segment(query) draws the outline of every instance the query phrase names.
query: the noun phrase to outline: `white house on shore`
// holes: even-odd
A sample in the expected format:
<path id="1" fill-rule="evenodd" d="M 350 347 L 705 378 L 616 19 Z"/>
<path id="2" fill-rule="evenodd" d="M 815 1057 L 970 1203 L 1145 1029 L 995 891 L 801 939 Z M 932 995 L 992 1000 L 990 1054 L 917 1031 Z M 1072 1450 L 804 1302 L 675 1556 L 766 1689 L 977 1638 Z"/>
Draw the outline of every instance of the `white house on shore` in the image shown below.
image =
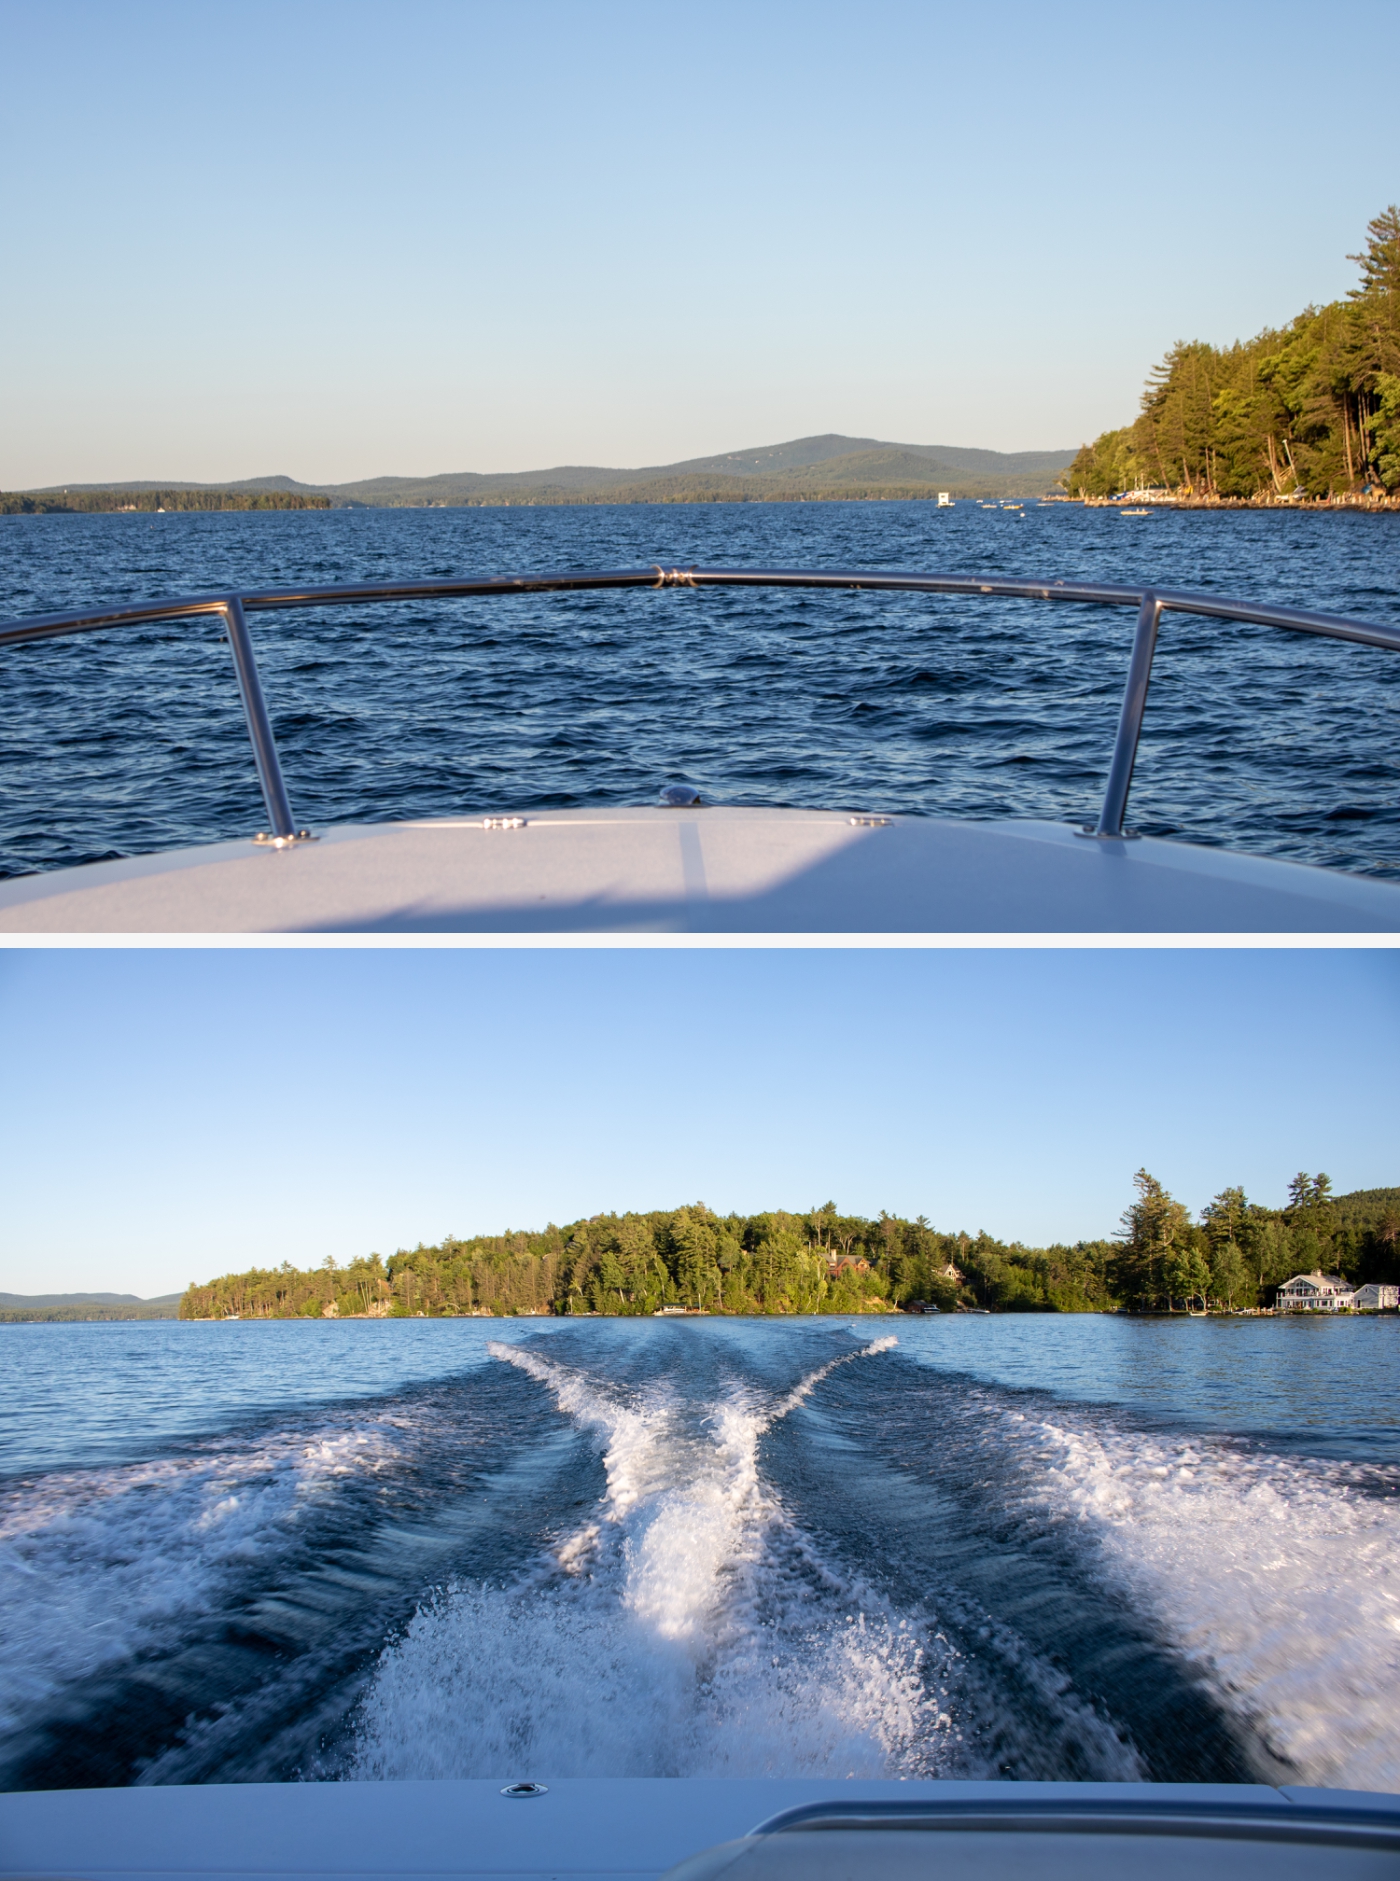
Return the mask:
<path id="1" fill-rule="evenodd" d="M 1356 1304 L 1356 1294 L 1350 1284 L 1340 1275 L 1325 1275 L 1317 1270 L 1311 1273 L 1293 1276 L 1279 1288 L 1276 1297 L 1275 1310 L 1279 1312 L 1300 1311 L 1319 1311 L 1332 1312 L 1351 1309 Z"/>
<path id="2" fill-rule="evenodd" d="M 1380 1283 L 1368 1283 L 1356 1291 L 1353 1304 L 1355 1310 L 1370 1311 L 1400 1308 L 1400 1285 Z"/>

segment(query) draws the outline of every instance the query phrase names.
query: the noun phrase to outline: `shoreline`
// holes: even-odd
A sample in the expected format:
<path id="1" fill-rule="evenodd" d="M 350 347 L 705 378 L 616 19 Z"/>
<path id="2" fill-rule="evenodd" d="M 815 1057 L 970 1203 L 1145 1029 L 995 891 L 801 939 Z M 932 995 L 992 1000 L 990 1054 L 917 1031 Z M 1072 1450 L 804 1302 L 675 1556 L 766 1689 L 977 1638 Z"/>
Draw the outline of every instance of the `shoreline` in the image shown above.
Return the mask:
<path id="1" fill-rule="evenodd" d="M 471 497 L 459 501 L 341 502 L 326 499 L 279 502 L 178 503 L 162 508 L 145 505 L 84 506 L 45 502 L 13 506 L 8 497 L 0 498 L 0 519 L 38 517 L 196 515 L 226 514 L 443 511 L 516 508 L 527 509 L 726 507 L 791 507 L 813 504 L 925 504 L 932 508 L 1024 506 L 1116 510 L 1241 512 L 1254 511 L 1366 514 L 1400 513 L 1400 495 L 1380 497 L 1312 497 L 1126 496 L 1117 498 L 1026 492 L 1016 495 L 954 494 L 951 504 L 939 504 L 937 491 L 910 489 L 796 493 L 650 496 L 552 494 L 538 497 Z"/>
<path id="2" fill-rule="evenodd" d="M 1217 511 L 1261 510 L 1359 514 L 1400 512 L 1400 496 L 1374 498 L 1357 496 L 1288 498 L 1269 496 L 1245 498 L 1210 496 L 1173 496 L 1167 497 L 1130 495 L 1119 498 L 1087 496 L 1064 499 L 1086 508 L 1125 510 L 1129 509 Z"/>

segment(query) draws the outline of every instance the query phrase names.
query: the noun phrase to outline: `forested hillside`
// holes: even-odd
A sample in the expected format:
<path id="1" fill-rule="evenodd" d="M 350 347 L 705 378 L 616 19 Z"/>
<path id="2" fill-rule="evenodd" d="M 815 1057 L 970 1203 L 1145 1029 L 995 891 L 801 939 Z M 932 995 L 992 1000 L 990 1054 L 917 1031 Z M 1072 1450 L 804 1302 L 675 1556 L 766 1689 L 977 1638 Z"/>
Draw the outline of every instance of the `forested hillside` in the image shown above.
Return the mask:
<path id="1" fill-rule="evenodd" d="M 509 473 L 457 472 L 421 477 L 381 476 L 338 485 L 308 485 L 282 475 L 242 481 L 224 488 L 130 483 L 105 489 L 79 486 L 0 495 L 0 514 L 10 510 L 209 508 L 572 506 L 590 504 L 935 500 L 940 490 L 969 499 L 1054 494 L 1075 453 L 1069 450 L 1007 453 L 972 447 L 910 445 L 826 434 L 671 464 L 631 469 L 576 465 Z"/>
<path id="2" fill-rule="evenodd" d="M 233 491 L 199 487 L 162 489 L 82 489 L 42 492 L 0 493 L 0 515 L 183 511 L 327 510 L 332 506 L 328 496 L 274 491 Z"/>
<path id="3" fill-rule="evenodd" d="M 180 1316 L 178 1303 L 174 1302 L 140 1302 L 129 1304 L 98 1300 L 77 1302 L 45 1301 L 41 1295 L 39 1303 L 15 1304 L 16 1296 L 0 1296 L 0 1323 L 27 1323 L 56 1322 L 61 1323 L 172 1320 Z"/>
<path id="4" fill-rule="evenodd" d="M 1217 499 L 1341 498 L 1400 494 L 1400 209 L 1393 205 L 1369 224 L 1364 252 L 1357 256 L 1361 280 L 1345 299 L 1302 311 L 1286 326 L 1222 349 L 1202 340 L 1177 343 L 1150 375 L 1138 420 L 1081 448 L 1065 480 L 1071 495 L 1104 496 L 1137 488 L 1164 487 L 1187 497 Z"/>
<path id="5" fill-rule="evenodd" d="M 1273 1288 L 1296 1271 L 1337 1267 L 1355 1281 L 1396 1277 L 1400 1189 L 1379 1189 L 1333 1198 L 1326 1176 L 1295 1178 L 1287 1208 L 1273 1211 L 1250 1203 L 1239 1188 L 1224 1189 L 1196 1220 L 1143 1171 L 1119 1237 L 1035 1249 L 977 1234 L 939 1232 L 922 1219 L 845 1217 L 831 1203 L 808 1212 L 718 1216 L 699 1204 L 671 1211 L 601 1216 L 541 1231 L 458 1239 L 311 1269 L 254 1269 L 190 1287 L 180 1302 L 181 1318 L 434 1316 L 468 1314 L 650 1314 L 667 1305 L 746 1314 L 886 1312 L 918 1304 L 1006 1311 L 1177 1310 L 1192 1300 L 1239 1307 L 1270 1303 Z"/>
<path id="6" fill-rule="evenodd" d="M 1296 1272 L 1339 1272 L 1356 1284 L 1400 1278 L 1400 1188 L 1359 1191 L 1335 1197 L 1326 1174 L 1294 1176 L 1285 1209 L 1273 1210 L 1250 1203 L 1240 1187 L 1226 1188 L 1202 1211 L 1199 1223 L 1144 1170 L 1135 1179 L 1137 1198 L 1125 1214 L 1123 1233 L 1111 1271 L 1113 1285 L 1126 1306 L 1143 1310 L 1170 1310 L 1178 1304 L 1240 1306 L 1270 1305 L 1277 1286 Z"/>

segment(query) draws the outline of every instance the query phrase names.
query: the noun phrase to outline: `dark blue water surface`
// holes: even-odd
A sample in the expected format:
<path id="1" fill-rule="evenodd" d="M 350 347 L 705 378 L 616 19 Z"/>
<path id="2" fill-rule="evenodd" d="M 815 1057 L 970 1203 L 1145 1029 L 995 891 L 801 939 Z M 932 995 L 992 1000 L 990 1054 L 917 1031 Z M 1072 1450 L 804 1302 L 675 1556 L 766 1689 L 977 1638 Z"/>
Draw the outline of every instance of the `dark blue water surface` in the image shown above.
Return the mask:
<path id="1" fill-rule="evenodd" d="M 254 616 L 252 626 L 296 817 L 306 823 L 653 801 L 659 784 L 684 779 L 714 801 L 991 817 L 1090 818 L 1104 781 L 1133 625 L 1132 610 L 890 595 L 667 591 L 407 605 Z M 0 618 L 164 594 L 302 583 L 674 564 L 916 570 L 1140 582 L 1252 597 L 1400 624 L 1400 515 L 1166 512 L 1139 519 L 1059 504 L 1004 511 L 965 501 L 943 512 L 926 503 L 712 505 L 0 518 Z M 1400 658 L 1266 629 L 1168 617 L 1159 654 L 1129 821 L 1137 829 L 1382 875 L 1400 866 Z M 185 624 L 101 634 L 6 652 L 0 874 L 251 833 L 265 821 L 220 628 Z"/>
<path id="2" fill-rule="evenodd" d="M 1028 1318 L 146 1324 L 0 1327 L 0 1787 L 361 1777 L 797 1774 L 1276 1780 L 1400 1790 L 1400 1322 L 1321 1321 Z"/>

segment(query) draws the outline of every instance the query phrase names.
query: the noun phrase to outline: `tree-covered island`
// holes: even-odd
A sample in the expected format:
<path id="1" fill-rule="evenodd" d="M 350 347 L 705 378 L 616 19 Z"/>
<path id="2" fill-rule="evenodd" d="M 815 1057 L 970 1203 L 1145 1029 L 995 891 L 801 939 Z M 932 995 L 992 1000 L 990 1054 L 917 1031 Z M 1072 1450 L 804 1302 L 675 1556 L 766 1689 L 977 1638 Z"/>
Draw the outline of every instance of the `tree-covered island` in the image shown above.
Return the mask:
<path id="1" fill-rule="evenodd" d="M 1090 499 L 1155 488 L 1191 503 L 1326 501 L 1386 507 L 1400 506 L 1400 209 L 1393 204 L 1369 224 L 1364 251 L 1355 257 L 1362 278 L 1343 300 L 1306 308 L 1287 325 L 1225 348 L 1202 341 L 1179 341 L 1150 375 L 1137 420 L 1083 446 L 1063 481 L 1070 495 Z"/>
<path id="2" fill-rule="evenodd" d="M 667 1307 L 730 1314 L 877 1313 L 935 1307 L 942 1311 L 1168 1311 L 1268 1307 L 1278 1285 L 1300 1270 L 1335 1269 L 1357 1283 L 1394 1280 L 1400 1270 L 1400 1187 L 1333 1195 L 1326 1175 L 1295 1177 L 1282 1210 L 1250 1203 L 1239 1187 L 1222 1190 L 1197 1219 L 1142 1170 L 1118 1237 L 1040 1248 L 932 1228 L 925 1219 L 846 1217 L 831 1202 L 807 1212 L 717 1216 L 700 1203 L 670 1211 L 601 1215 L 560 1227 L 443 1242 L 304 1270 L 289 1264 L 228 1275 L 188 1289 L 180 1301 L 181 1319 L 559 1314 L 648 1315 Z"/>
<path id="3" fill-rule="evenodd" d="M 0 515 L 119 513 L 159 513 L 181 511 L 327 510 L 332 506 L 328 496 L 279 491 L 234 491 L 202 488 L 144 489 L 88 489 L 42 492 L 0 492 Z"/>

